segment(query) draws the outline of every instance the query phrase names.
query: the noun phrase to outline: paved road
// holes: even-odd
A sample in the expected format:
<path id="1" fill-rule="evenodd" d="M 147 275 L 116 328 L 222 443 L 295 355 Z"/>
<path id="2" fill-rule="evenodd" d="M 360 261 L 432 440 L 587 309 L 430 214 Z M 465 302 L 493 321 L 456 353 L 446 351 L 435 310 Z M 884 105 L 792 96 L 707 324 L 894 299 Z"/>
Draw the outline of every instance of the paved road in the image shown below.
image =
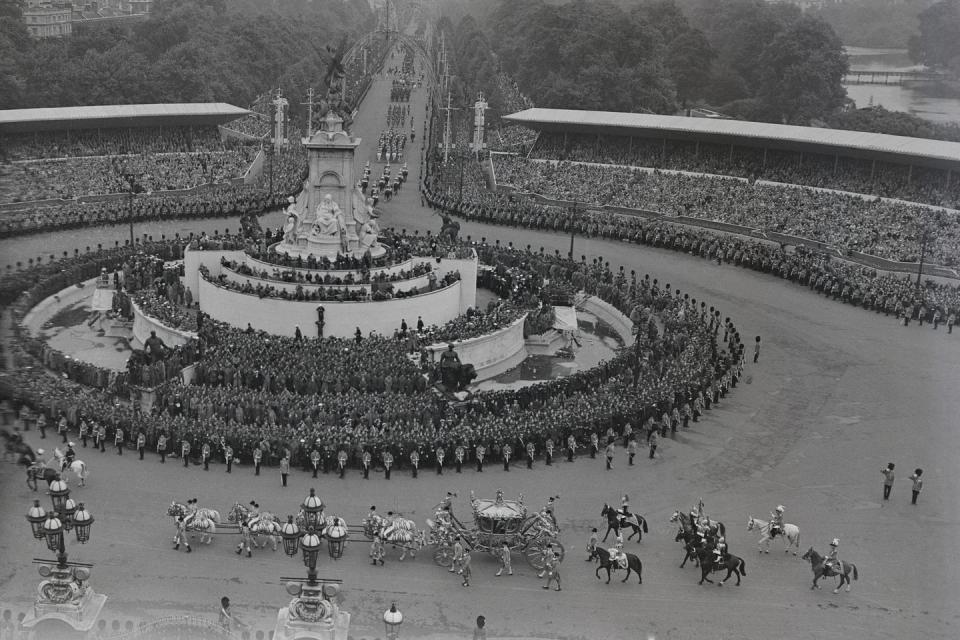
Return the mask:
<path id="1" fill-rule="evenodd" d="M 188 556 L 171 550 L 172 524 L 163 512 L 170 500 L 194 497 L 224 511 L 235 501 L 257 500 L 265 509 L 291 513 L 313 485 L 334 512 L 356 524 L 374 503 L 381 511 L 398 508 L 422 523 L 446 490 L 459 492 L 455 513 L 466 518 L 469 491 L 485 496 L 502 487 L 508 497 L 522 491 L 529 505 L 538 507 L 548 495 L 560 493 L 559 516 L 569 554 L 562 570 L 564 591 L 544 592 L 534 573 L 517 559 L 517 576 L 495 578 L 496 564 L 491 558 L 476 558 L 474 585 L 467 590 L 423 553 L 416 560 L 370 567 L 365 543 L 354 542 L 339 563 L 323 558 L 321 574 L 345 578 L 345 607 L 353 613 L 355 630 L 377 632 L 379 614 L 396 598 L 413 630 L 445 637 L 468 637 L 476 614 L 488 616 L 490 635 L 566 638 L 685 638 L 708 635 L 723 638 L 955 638 L 960 570 L 952 560 L 960 490 L 955 470 L 960 441 L 954 426 L 960 407 L 955 388 L 960 372 L 960 338 L 918 327 L 900 328 L 893 320 L 832 302 L 774 278 L 669 252 L 612 242 L 577 240 L 576 252 L 657 277 L 720 308 L 748 336 L 763 335 L 764 349 L 759 364 L 746 366 L 748 379 L 702 421 L 662 445 L 662 457 L 627 468 L 622 450 L 612 471 L 605 471 L 603 461 L 583 458 L 549 468 L 474 471 L 415 479 L 398 472 L 389 483 L 379 474 L 364 482 L 355 471 L 342 481 L 327 475 L 316 481 L 298 472 L 284 490 L 272 468 L 259 477 L 243 466 L 228 476 L 220 464 L 208 471 L 131 457 L 80 451 L 93 470 L 88 488 L 75 490 L 97 517 L 91 544 L 70 546 L 71 558 L 95 563 L 93 585 L 110 595 L 107 616 L 147 618 L 183 610 L 214 616 L 216 598 L 229 594 L 240 614 L 264 629 L 286 599 L 277 578 L 301 571 L 301 563 L 267 551 L 248 559 L 234 555 L 228 535 Z M 677 568 L 682 555 L 667 521 L 673 509 L 688 509 L 701 495 L 710 514 L 726 522 L 731 551 L 746 558 L 748 575 L 740 587 L 697 586 L 697 570 Z M 787 519 L 802 529 L 802 546 L 824 550 L 831 537 L 841 538 L 841 557 L 858 564 L 860 578 L 850 594 L 810 590 L 810 566 L 779 551 L 759 557 L 745 527 L 748 515 L 763 516 L 777 504 L 787 505 Z M 600 526 L 600 506 L 625 492 L 653 526 L 642 543 L 628 545 L 644 562 L 644 585 L 598 582 L 581 553 L 591 526 Z M 32 496 L 9 465 L 1 466 L 0 527 L 0 599 L 20 607 L 28 606 L 37 576 L 28 558 L 46 553 L 32 542 L 22 517 Z M 386 226 L 437 230 L 440 223 L 409 188 L 384 207 Z M 465 223 L 462 234 L 564 250 L 570 239 L 561 235 Z M 378 81 L 362 108 L 356 132 L 369 141 L 376 138 L 388 101 L 388 80 Z M 891 502 L 881 505 L 881 466 L 896 461 L 899 474 Z M 909 472 L 923 466 L 928 485 L 917 507 L 909 506 Z M 418 144 L 408 160 L 415 186 Z M 423 114 L 422 91 L 414 113 Z"/>

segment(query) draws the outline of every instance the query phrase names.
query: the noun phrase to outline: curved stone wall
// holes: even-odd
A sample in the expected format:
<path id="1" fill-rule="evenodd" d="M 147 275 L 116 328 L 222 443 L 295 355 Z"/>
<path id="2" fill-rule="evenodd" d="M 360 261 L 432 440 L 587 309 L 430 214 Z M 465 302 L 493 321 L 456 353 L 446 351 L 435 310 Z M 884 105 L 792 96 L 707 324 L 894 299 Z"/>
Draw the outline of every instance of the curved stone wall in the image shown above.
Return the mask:
<path id="1" fill-rule="evenodd" d="M 463 364 L 473 364 L 479 376 L 474 382 L 479 382 L 498 375 L 519 365 L 527 356 L 523 330 L 526 313 L 509 325 L 491 333 L 454 343 L 454 349 Z M 448 343 L 437 343 L 426 347 L 435 361 L 439 361 L 440 354 L 448 348 Z"/>
<path id="2" fill-rule="evenodd" d="M 134 315 L 133 332 L 134 337 L 140 342 L 141 347 L 150 336 L 150 331 L 155 331 L 158 337 L 163 341 L 166 346 L 171 348 L 185 345 L 189 340 L 198 338 L 196 333 L 178 330 L 164 325 L 160 320 L 147 315 L 141 310 L 137 304 L 131 301 L 132 310 Z"/>

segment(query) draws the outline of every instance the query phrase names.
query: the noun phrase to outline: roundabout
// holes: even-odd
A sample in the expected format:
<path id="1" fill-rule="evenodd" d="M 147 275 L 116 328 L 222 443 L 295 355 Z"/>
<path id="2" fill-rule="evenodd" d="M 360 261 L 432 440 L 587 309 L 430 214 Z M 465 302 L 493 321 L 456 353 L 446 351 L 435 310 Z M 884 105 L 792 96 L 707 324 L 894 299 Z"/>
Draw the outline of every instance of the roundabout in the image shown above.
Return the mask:
<path id="1" fill-rule="evenodd" d="M 657 274 L 684 292 L 716 306 L 734 319 L 744 336 L 763 335 L 764 350 L 757 363 L 746 363 L 741 384 L 695 423 L 662 441 L 656 458 L 640 455 L 632 467 L 618 441 L 612 469 L 580 450 L 572 463 L 557 458 L 548 467 L 539 449 L 533 468 L 465 465 L 461 474 L 395 469 L 389 480 L 376 468 L 367 480 L 353 467 L 343 477 L 294 469 L 283 487 L 278 467 L 264 467 L 259 476 L 247 459 L 228 472 L 219 459 L 204 467 L 179 461 L 78 449 L 91 471 L 85 487 L 70 486 L 96 516 L 95 539 L 81 548 L 69 542 L 71 556 L 94 565 L 91 581 L 108 597 L 104 616 L 122 621 L 151 619 L 182 612 L 213 618 L 221 596 L 229 596 L 239 617 L 261 631 L 269 630 L 285 599 L 282 576 L 301 570 L 298 563 L 270 550 L 256 549 L 250 558 L 233 553 L 237 534 L 224 531 L 188 555 L 172 550 L 168 504 L 194 499 L 225 514 L 232 504 L 254 501 L 278 516 L 295 515 L 312 487 L 347 525 L 361 522 L 372 504 L 426 526 L 433 505 L 447 492 L 483 496 L 524 494 L 529 504 L 538 505 L 557 495 L 555 514 L 566 550 L 562 593 L 544 591 L 535 571 L 517 562 L 514 576 L 496 576 L 497 561 L 483 553 L 474 558 L 469 589 L 424 555 L 401 562 L 389 557 L 383 565 L 370 565 L 366 540 L 351 534 L 339 559 L 324 557 L 317 563 L 320 577 L 343 581 L 340 593 L 357 638 L 381 634 L 383 611 L 396 601 L 405 615 L 404 632 L 414 637 L 467 637 L 477 615 L 486 615 L 490 637 L 634 637 L 681 638 L 710 634 L 733 638 L 803 637 L 954 638 L 960 570 L 950 559 L 948 529 L 956 525 L 958 485 L 953 469 L 960 441 L 951 426 L 960 410 L 953 388 L 960 371 L 960 348 L 953 339 L 895 325 L 891 319 L 827 300 L 799 286 L 731 266 L 719 266 L 682 254 L 606 240 L 577 239 L 577 253 L 609 262 L 613 271 Z M 18 467 L 0 466 L 0 505 L 9 516 L 0 523 L 1 608 L 28 609 L 37 579 L 28 560 L 37 549 L 20 518 L 33 498 Z M 850 592 L 810 591 L 811 566 L 787 553 L 755 551 L 760 535 L 747 529 L 752 514 L 763 514 L 781 503 L 804 533 L 799 549 L 824 551 L 832 537 L 843 541 L 842 558 L 857 564 L 859 575 Z M 739 586 L 698 586 L 699 570 L 678 567 L 683 555 L 670 514 L 685 511 L 700 498 L 726 527 L 727 545 L 748 566 Z M 643 582 L 605 583 L 586 561 L 591 529 L 605 524 L 601 507 L 625 494 L 650 526 L 649 534 L 623 547 L 643 561 Z M 566 252 L 569 237 L 562 234 L 463 222 L 460 235 Z M 409 189 L 383 206 L 383 227 L 436 230 L 437 221 Z M 929 483 L 918 505 L 909 504 L 907 479 L 900 477 L 889 502 L 882 502 L 880 470 L 891 459 L 904 469 L 923 467 Z M 362 108 L 382 113 L 390 82 L 377 80 Z M 42 442 L 34 428 L 24 435 L 34 448 L 58 442 L 52 430 Z M 415 118 L 422 120 L 423 102 L 413 104 Z"/>

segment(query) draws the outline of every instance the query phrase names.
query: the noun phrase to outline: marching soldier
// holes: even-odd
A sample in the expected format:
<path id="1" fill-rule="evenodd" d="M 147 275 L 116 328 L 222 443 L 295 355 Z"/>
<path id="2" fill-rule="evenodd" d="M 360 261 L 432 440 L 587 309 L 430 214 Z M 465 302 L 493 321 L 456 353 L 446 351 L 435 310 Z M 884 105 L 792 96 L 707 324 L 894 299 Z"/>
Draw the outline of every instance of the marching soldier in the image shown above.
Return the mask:
<path id="1" fill-rule="evenodd" d="M 567 439 L 567 462 L 574 462 L 574 456 L 576 445 L 576 440 L 573 434 L 570 434 Z"/>
<path id="2" fill-rule="evenodd" d="M 165 459 L 167 450 L 167 437 L 165 433 L 161 433 L 158 438 L 157 445 L 157 452 L 161 458 L 161 463 L 165 463 Z"/>
<path id="3" fill-rule="evenodd" d="M 255 469 L 255 475 L 258 476 L 260 475 L 260 467 L 261 465 L 263 452 L 259 445 L 254 448 L 253 454 L 253 458 Z M 314 472 L 314 477 L 316 477 L 316 472 Z"/>
<path id="4" fill-rule="evenodd" d="M 286 487 L 289 473 L 290 466 L 289 461 L 289 455 L 285 455 L 280 461 L 280 471 L 281 475 L 282 487 Z"/>
<path id="5" fill-rule="evenodd" d="M 382 456 L 383 462 L 385 469 L 385 479 L 389 480 L 391 475 L 391 468 L 394 462 L 394 458 L 393 454 L 389 451 L 385 451 Z"/>
<path id="6" fill-rule="evenodd" d="M 552 462 L 554 447 L 554 443 L 552 438 L 548 437 L 545 444 L 545 452 L 546 450 L 545 459 L 545 464 L 548 466 L 552 466 Z"/>
<path id="7" fill-rule="evenodd" d="M 182 439 L 181 452 L 185 468 L 189 466 L 189 457 L 191 450 L 191 443 L 186 439 Z"/>
<path id="8" fill-rule="evenodd" d="M 597 454 L 599 451 L 599 440 L 598 436 L 596 432 L 591 432 L 590 437 L 590 458 L 595 459 Z"/>
<path id="9" fill-rule="evenodd" d="M 465 447 L 458 445 L 455 449 L 456 473 L 461 473 L 462 469 L 462 465 L 464 460 L 465 454 Z"/>
<path id="10" fill-rule="evenodd" d="M 483 469 L 483 458 L 485 454 L 485 447 L 481 444 L 476 445 L 477 467 L 477 471 L 482 473 Z"/>
<path id="11" fill-rule="evenodd" d="M 234 457 L 234 453 L 232 447 L 229 445 L 224 445 L 224 454 L 226 466 L 226 472 L 231 474 L 232 470 L 232 465 Z"/>
<path id="12" fill-rule="evenodd" d="M 320 453 L 315 447 L 310 454 L 310 460 L 313 471 L 312 474 L 312 478 L 318 478 L 318 470 L 321 458 Z"/>
<path id="13" fill-rule="evenodd" d="M 372 462 L 372 456 L 369 451 L 365 450 L 362 455 L 363 475 L 364 479 L 369 479 L 369 473 Z"/>
<path id="14" fill-rule="evenodd" d="M 105 424 L 100 424 L 97 433 L 99 441 L 99 448 L 101 453 L 105 452 L 106 428 Z"/>
<path id="15" fill-rule="evenodd" d="M 627 444 L 628 458 L 628 465 L 633 467 L 634 463 L 634 459 L 637 452 L 638 445 L 637 444 L 636 439 L 632 434 Z"/>
<path id="16" fill-rule="evenodd" d="M 201 452 L 203 462 L 204 470 L 209 472 L 209 461 L 211 454 L 211 448 L 209 443 L 205 442 L 202 447 Z"/>
<path id="17" fill-rule="evenodd" d="M 117 454 L 122 455 L 123 446 L 124 438 L 124 434 L 123 429 L 118 425 L 115 430 L 114 437 L 114 443 L 117 449 Z"/>
<path id="18" fill-rule="evenodd" d="M 535 446 L 531 440 L 526 443 L 527 467 L 528 469 L 532 469 L 533 462 L 535 454 Z"/>
<path id="19" fill-rule="evenodd" d="M 443 447 L 438 447 L 436 451 L 437 465 L 437 475 L 442 475 L 443 461 L 445 456 L 445 452 Z"/>
<path id="20" fill-rule="evenodd" d="M 418 467 L 420 459 L 418 450 L 414 449 L 410 454 L 410 461 L 412 465 L 412 474 L 413 478 L 418 478 Z"/>
<path id="21" fill-rule="evenodd" d="M 83 448 L 87 448 L 87 440 L 89 436 L 89 428 L 88 424 L 85 419 L 81 419 L 80 426 L 80 436 Z"/>
<path id="22" fill-rule="evenodd" d="M 342 449 L 340 449 L 337 455 L 337 459 L 339 467 L 339 476 L 342 480 L 345 475 L 345 471 L 348 459 L 348 455 L 346 451 Z"/>
<path id="23" fill-rule="evenodd" d="M 512 455 L 512 448 L 509 443 L 505 443 L 501 448 L 503 458 L 504 468 L 505 471 L 510 471 L 509 467 L 510 459 Z"/>
<path id="24" fill-rule="evenodd" d="M 144 458 L 146 439 L 144 432 L 141 430 L 138 434 L 136 444 L 140 460 L 143 460 Z"/>

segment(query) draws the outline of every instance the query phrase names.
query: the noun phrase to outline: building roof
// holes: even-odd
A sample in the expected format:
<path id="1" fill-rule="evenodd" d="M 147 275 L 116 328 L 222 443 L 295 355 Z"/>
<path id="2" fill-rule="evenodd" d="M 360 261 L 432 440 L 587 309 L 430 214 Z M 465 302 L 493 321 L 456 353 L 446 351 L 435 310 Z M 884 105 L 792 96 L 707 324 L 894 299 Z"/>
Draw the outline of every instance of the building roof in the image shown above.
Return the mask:
<path id="1" fill-rule="evenodd" d="M 169 104 L 106 105 L 28 109 L 0 110 L 0 133 L 13 133 L 54 130 L 168 126 L 213 125 L 223 124 L 249 114 L 248 110 L 224 103 L 175 103 Z"/>
<path id="2" fill-rule="evenodd" d="M 956 168 L 960 168 L 960 143 L 866 132 L 722 119 L 631 113 L 533 108 L 505 116 L 505 120 L 540 130 L 606 133 L 617 135 L 651 135 L 705 139 L 716 142 L 771 146 L 833 154 L 839 151 L 851 155 Z"/>

